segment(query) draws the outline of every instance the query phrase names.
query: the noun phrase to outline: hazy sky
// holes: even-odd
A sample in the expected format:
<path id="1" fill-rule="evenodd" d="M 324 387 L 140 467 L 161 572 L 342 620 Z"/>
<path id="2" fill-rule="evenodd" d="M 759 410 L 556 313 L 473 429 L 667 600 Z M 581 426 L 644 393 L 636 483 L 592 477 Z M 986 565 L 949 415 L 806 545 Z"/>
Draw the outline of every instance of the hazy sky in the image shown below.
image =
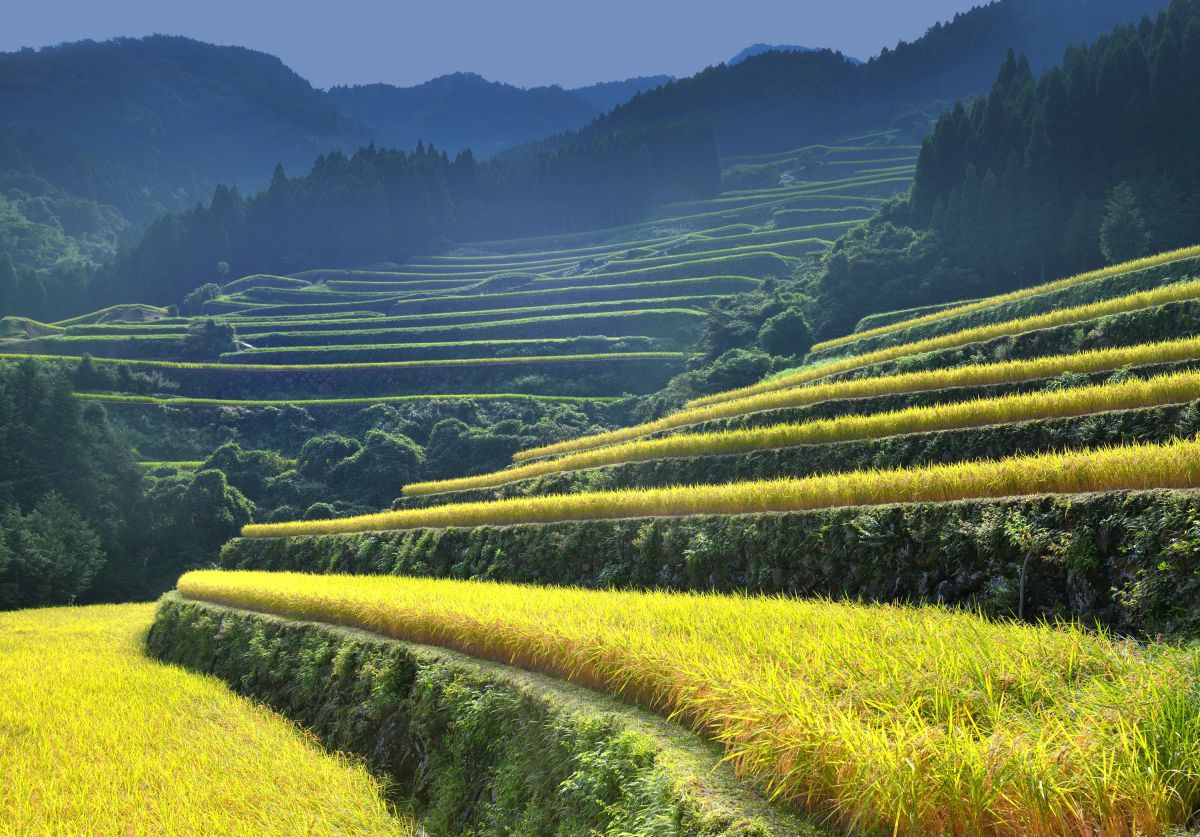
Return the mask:
<path id="1" fill-rule="evenodd" d="M 573 86 L 604 80 L 663 73 L 682 76 L 733 56 L 744 47 L 757 42 L 828 46 L 865 59 L 901 39 L 914 40 L 930 25 L 983 0 L 607 0 L 1 0 L 0 52 L 88 38 L 101 40 L 120 35 L 177 34 L 223 44 L 237 44 L 273 53 L 318 87 L 379 81 L 408 85 L 456 70 L 473 71 L 489 78 L 526 86 L 554 83 Z"/>

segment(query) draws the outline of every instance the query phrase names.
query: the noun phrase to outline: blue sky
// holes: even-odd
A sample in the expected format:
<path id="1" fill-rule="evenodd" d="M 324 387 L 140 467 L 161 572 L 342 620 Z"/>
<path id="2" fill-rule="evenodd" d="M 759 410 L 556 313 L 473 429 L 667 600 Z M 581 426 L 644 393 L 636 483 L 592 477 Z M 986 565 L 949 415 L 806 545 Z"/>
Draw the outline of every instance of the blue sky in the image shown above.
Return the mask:
<path id="1" fill-rule="evenodd" d="M 217 43 L 241 45 L 273 53 L 317 86 L 378 81 L 408 85 L 459 69 L 524 86 L 554 83 L 572 86 L 639 75 L 661 74 L 685 75 L 728 58 L 754 42 L 829 46 L 865 59 L 901 39 L 913 40 L 934 22 L 977 4 L 976 0 L 583 0 L 3 0 L 4 24 L 0 29 L 0 52 L 88 38 L 100 40 L 120 35 L 179 34 Z"/>

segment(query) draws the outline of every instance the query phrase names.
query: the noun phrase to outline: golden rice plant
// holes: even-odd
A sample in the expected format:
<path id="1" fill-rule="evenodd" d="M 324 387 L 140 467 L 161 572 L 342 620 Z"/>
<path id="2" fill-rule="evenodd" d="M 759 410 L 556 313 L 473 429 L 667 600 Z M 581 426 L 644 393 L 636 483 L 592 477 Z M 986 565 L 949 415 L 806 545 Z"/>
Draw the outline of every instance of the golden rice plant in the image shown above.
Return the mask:
<path id="1" fill-rule="evenodd" d="M 1200 359 L 1200 337 L 1190 337 L 1177 340 L 986 364 L 973 364 L 956 367 L 807 385 L 771 391 L 680 411 L 650 422 L 521 451 L 513 459 L 520 462 L 597 448 L 709 421 L 724 419 L 761 411 L 804 406 L 834 399 L 846 399 L 931 391 L 958 387 L 996 385 L 1041 379 L 1067 372 L 1083 374 L 1116 370 L 1125 367 Z"/>
<path id="2" fill-rule="evenodd" d="M 856 342 L 861 340 L 920 326 L 1020 300 L 1052 292 L 1094 280 L 1148 269 L 1179 261 L 1200 257 L 1200 246 L 1192 246 L 1158 254 L 1087 272 L 1005 294 L 989 297 L 916 317 L 814 344 L 812 351 L 820 351 Z"/>
<path id="3" fill-rule="evenodd" d="M 1090 320 L 1101 317 L 1176 302 L 1200 298 L 1200 280 L 1193 280 L 1085 305 L 1059 309 L 1046 313 L 967 329 L 939 336 L 803 367 L 743 388 L 694 399 L 687 406 L 702 406 L 764 392 L 798 385 L 831 375 L 907 356 L 951 348 L 1010 335 Z"/>
<path id="4" fill-rule="evenodd" d="M 639 440 L 536 461 L 503 470 L 469 477 L 406 485 L 402 493 L 413 496 L 490 487 L 549 474 L 616 464 L 695 456 L 739 453 L 807 444 L 819 444 L 923 432 L 1009 423 L 1026 420 L 1086 415 L 1097 412 L 1174 404 L 1200 399 L 1200 371 L 1186 371 L 1154 377 L 1061 390 L 1042 391 L 909 408 L 868 415 L 848 415 L 835 418 L 708 433 L 684 434 Z"/>
<path id="5" fill-rule="evenodd" d="M 186 574 L 178 583 L 184 596 L 291 617 L 346 625 L 556 675 L 674 716 L 722 744 L 737 769 L 783 803 L 829 815 L 838 824 L 855 832 L 1049 837 L 1163 833 L 1189 820 L 1200 804 L 1200 654 L 1165 645 L 1144 646 L 1073 626 L 1019 625 L 940 608 L 875 606 L 745 596 L 599 591 L 391 577 L 312 576 L 292 573 L 203 571 Z"/>
<path id="6" fill-rule="evenodd" d="M 290 835 L 309 834 L 414 835 L 413 824 L 390 813 L 379 785 L 359 763 L 324 752 L 315 741 L 269 710 L 237 695 L 216 679 L 154 662 L 143 654 L 142 639 L 153 618 L 153 604 L 36 609 L 0 615 L 0 833 L 16 835 Z"/>
<path id="7" fill-rule="evenodd" d="M 1200 440 L 1180 440 L 1158 445 L 1135 444 L 1078 451 L 886 470 L 873 469 L 814 476 L 713 485 L 681 486 L 525 497 L 390 511 L 354 517 L 246 525 L 242 536 L 252 538 L 420 528 L 468 527 L 577 520 L 792 511 L 818 508 L 1108 490 L 1200 487 Z"/>

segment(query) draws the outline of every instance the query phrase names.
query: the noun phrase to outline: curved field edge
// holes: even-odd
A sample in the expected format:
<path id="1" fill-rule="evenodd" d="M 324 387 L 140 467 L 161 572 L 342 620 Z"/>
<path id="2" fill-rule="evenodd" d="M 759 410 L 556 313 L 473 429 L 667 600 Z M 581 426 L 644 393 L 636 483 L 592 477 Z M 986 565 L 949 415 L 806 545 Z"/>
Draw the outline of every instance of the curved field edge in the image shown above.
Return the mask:
<path id="1" fill-rule="evenodd" d="M 840 399 L 856 401 L 884 396 L 1014 384 L 1050 379 L 1065 373 L 1088 375 L 1125 369 L 1149 368 L 1174 363 L 1186 363 L 1200 358 L 1200 337 L 1186 337 L 1178 339 L 993 362 L 973 363 L 908 371 L 891 371 L 876 377 L 848 378 L 774 390 L 744 397 L 722 400 L 711 405 L 680 410 L 649 422 L 516 452 L 514 462 L 522 462 L 594 449 L 671 431 L 679 431 L 713 422 L 743 418 L 752 414 L 809 406 Z"/>
<path id="2" fill-rule="evenodd" d="M 1194 437 L 1200 430 L 1200 399 L 1183 403 L 1099 412 L 1076 416 L 1033 419 L 975 427 L 941 429 L 885 436 L 762 448 L 739 453 L 717 451 L 593 466 L 577 470 L 562 470 L 484 488 L 470 488 L 426 494 L 405 494 L 392 502 L 395 509 L 526 496 L 683 485 L 730 483 L 774 478 L 781 474 L 797 478 L 829 473 L 951 463 L 1118 445 L 1135 438 L 1144 443 L 1165 443 L 1175 438 Z"/>
<path id="3" fill-rule="evenodd" d="M 1138 291 L 1146 292 L 1191 280 L 1196 276 L 1199 261 L 1194 257 L 1140 269 L 1103 276 L 1057 290 L 1012 301 L 857 341 L 853 345 L 809 352 L 804 363 L 812 364 L 839 357 L 849 352 L 860 355 L 893 345 L 904 344 L 996 323 L 1041 315 L 1057 310 L 1073 308 L 1131 294 Z"/>
<path id="4" fill-rule="evenodd" d="M 183 575 L 178 586 L 185 597 L 375 631 L 395 638 L 426 642 L 565 678 L 674 716 L 722 744 L 737 770 L 782 803 L 831 815 L 842 827 L 913 834 L 1008 835 L 1160 834 L 1191 819 L 1200 801 L 1200 654 L 1168 645 L 1140 645 L 1069 625 L 1017 625 L 939 608 L 903 608 L 762 597 L 599 591 L 406 578 L 200 571 Z"/>
<path id="5" fill-rule="evenodd" d="M 1200 398 L 1200 373 L 1190 370 L 1144 379 L 1139 378 L 1075 388 L 1018 393 L 946 404 L 905 408 L 866 416 L 850 415 L 797 423 L 786 423 L 750 428 L 670 435 L 652 439 L 643 439 L 550 459 L 539 460 L 469 477 L 407 484 L 402 494 L 412 496 L 491 488 L 538 477 L 609 466 L 668 459 L 743 453 L 799 446 L 1009 424 L 1026 421 L 1074 417 L 1107 412 L 1185 403 Z"/>
<path id="6" fill-rule="evenodd" d="M 440 648 L 418 645 L 333 625 L 297 621 L 185 599 L 173 593 L 162 600 L 147 646 L 156 657 L 213 674 L 311 729 L 329 748 L 362 754 L 375 771 L 393 778 L 394 786 L 433 834 L 552 833 L 566 835 L 654 834 L 705 837 L 760 837 L 821 834 L 816 827 L 770 807 L 734 777 L 716 749 L 679 726 L 577 686 Z"/>
<path id="7" fill-rule="evenodd" d="M 890 361 L 920 356 L 1019 335 L 1050 331 L 1093 321 L 1113 320 L 1114 316 L 1155 309 L 1165 309 L 1173 304 L 1194 302 L 1200 298 L 1200 280 L 1190 280 L 1147 291 L 1027 317 L 974 327 L 944 335 L 879 349 L 859 356 L 850 356 L 784 371 L 752 386 L 687 401 L 686 407 L 698 407 L 804 384 L 844 373 L 881 366 Z"/>
<path id="8" fill-rule="evenodd" d="M 930 602 L 969 607 L 989 615 L 1074 620 L 1141 636 L 1200 636 L 1200 568 L 1191 556 L 1200 553 L 1200 491 L 1173 490 L 1059 495 L 828 509 L 799 512 L 579 521 L 231 540 L 221 549 L 222 568 L 476 579 L 598 588 L 696 590 L 818 596 L 882 602 Z"/>
<path id="9" fill-rule="evenodd" d="M 1200 256 L 1200 246 L 1194 246 L 1118 264 L 1005 294 L 967 302 L 925 314 L 897 321 L 815 344 L 812 351 L 819 352 L 889 333 L 905 330 L 945 319 L 949 319 L 1012 302 L 1049 293 L 1094 280 L 1147 269 L 1194 258 Z"/>
<path id="10" fill-rule="evenodd" d="M 882 470 L 870 469 L 795 478 L 783 478 L 712 485 L 696 485 L 559 494 L 413 508 L 344 518 L 245 525 L 242 537 L 269 537 L 363 531 L 553 522 L 563 520 L 685 516 L 699 514 L 736 514 L 795 511 L 844 506 L 868 506 L 908 502 L 930 502 L 1057 493 L 1071 494 L 1111 490 L 1184 489 L 1200 487 L 1200 439 L 1153 444 L 1132 443 L 1119 446 Z"/>
<path id="11" fill-rule="evenodd" d="M 413 823 L 391 814 L 378 782 L 359 763 L 323 752 L 311 738 L 281 718 L 234 693 L 215 680 L 154 662 L 143 654 L 142 640 L 153 619 L 153 604 L 130 604 L 29 610 L 0 614 L 0 761 L 5 779 L 0 785 L 0 830 L 7 834 L 301 834 L 414 835 Z"/>

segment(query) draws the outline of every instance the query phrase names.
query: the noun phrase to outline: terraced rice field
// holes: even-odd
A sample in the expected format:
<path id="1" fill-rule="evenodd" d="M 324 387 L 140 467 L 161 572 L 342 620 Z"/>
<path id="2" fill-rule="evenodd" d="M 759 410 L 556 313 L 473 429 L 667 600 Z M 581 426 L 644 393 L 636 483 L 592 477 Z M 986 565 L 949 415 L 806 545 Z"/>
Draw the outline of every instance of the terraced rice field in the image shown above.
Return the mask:
<path id="1" fill-rule="evenodd" d="M 142 652 L 142 638 L 153 619 L 153 604 L 41 609 L 0 614 L 0 759 L 5 771 L 0 788 L 0 830 L 10 834 L 308 834 L 415 835 L 413 823 L 390 813 L 380 784 L 360 764 L 324 752 L 303 732 L 265 708 L 238 696 L 217 680 L 150 661 Z"/>
<path id="2" fill-rule="evenodd" d="M 1021 544 L 1017 566 L 992 563 L 1005 576 L 981 580 L 983 591 L 1013 585 L 1015 604 L 998 619 L 932 605 L 923 580 L 906 607 L 743 596 L 573 590 L 417 579 L 242 572 L 189 574 L 179 584 L 184 596 L 303 619 L 312 619 L 445 646 L 566 678 L 657 710 L 719 742 L 742 774 L 771 792 L 778 805 L 824 816 L 835 828 L 900 834 L 1019 835 L 1169 834 L 1200 813 L 1200 711 L 1195 704 L 1200 664 L 1186 645 L 1115 637 L 1086 623 L 1026 623 L 1026 572 L 1093 573 L 1106 560 L 1139 580 L 1150 566 L 1166 573 L 1193 542 L 1177 532 L 1146 557 L 1107 542 L 1121 522 L 1122 496 L 1151 497 L 1169 509 L 1200 489 L 1200 440 L 1163 437 L 1167 412 L 1187 428 L 1200 424 L 1200 319 L 1195 308 L 1197 253 L 1188 250 L 1065 279 L 1030 291 L 891 317 L 818 349 L 798 367 L 753 386 L 702 398 L 656 421 L 519 452 L 509 469 L 405 486 L 412 503 L 370 516 L 247 525 L 236 552 L 264 565 L 326 570 L 380 537 L 398 551 L 465 531 L 473 565 L 498 578 L 538 578 L 536 560 L 576 560 L 570 533 L 628 531 L 633 542 L 587 541 L 600 585 L 619 578 L 625 553 L 661 555 L 663 575 L 705 588 L 707 554 L 737 562 L 737 544 L 721 540 L 722 527 L 741 524 L 785 544 L 787 527 L 863 527 L 807 538 L 800 577 L 822 591 L 820 571 L 871 578 L 888 570 L 860 564 L 888 543 L 891 527 L 947 520 L 946 531 L 913 531 L 925 563 L 896 572 L 933 573 L 974 523 L 993 550 Z M 1038 446 L 935 465 L 924 459 L 923 441 L 893 447 L 907 458 L 892 467 L 853 467 L 825 456 L 830 469 L 690 484 L 669 481 L 671 460 L 711 457 L 968 431 L 979 450 L 990 437 L 1017 441 L 1016 427 L 1066 420 Z M 1100 509 L 1097 533 L 1040 529 L 1059 517 L 1036 515 L 1077 502 Z M 640 488 L 610 488 L 590 471 L 611 466 L 644 470 Z M 553 493 L 522 481 L 584 473 L 570 493 Z M 1116 429 L 1116 441 L 1092 448 L 1082 443 L 1089 423 Z M 1113 592 L 1107 608 L 1137 607 L 1144 590 Z M 904 601 L 900 576 L 870 584 Z M 454 494 L 518 484 L 509 493 L 462 499 Z M 720 581 L 724 591 L 757 582 L 749 575 Z M 1099 335 L 1100 347 L 1081 351 L 1078 335 Z M 519 543 L 544 552 L 537 558 L 512 554 Z M 905 565 L 900 555 L 878 556 L 882 568 Z M 1064 600 L 1043 613 L 1073 612 Z M 791 559 L 772 555 L 775 574 Z M 835 510 L 852 508 L 862 516 L 836 517 Z M 1132 522 L 1150 528 L 1163 525 L 1157 518 Z"/>
<path id="3" fill-rule="evenodd" d="M 1005 625 L 936 608 L 898 608 L 727 596 L 573 590 L 434 580 L 211 571 L 184 575 L 178 588 L 187 597 L 297 618 L 323 621 L 450 648 L 564 677 L 673 715 L 719 741 L 742 773 L 764 784 L 777 800 L 829 814 L 839 825 L 885 833 L 1021 834 L 1156 833 L 1181 820 L 1200 800 L 1200 736 L 1197 655 L 1174 647 L 1140 648 L 1075 627 Z M 1139 707 L 1136 720 L 1113 710 L 1114 706 Z"/>
<path id="4" fill-rule="evenodd" d="M 317 387 L 333 398 L 395 398 L 426 395 L 507 395 L 525 392 L 561 397 L 602 399 L 654 391 L 680 370 L 696 343 L 706 310 L 714 301 L 758 287 L 766 278 L 790 276 L 802 259 L 824 250 L 840 233 L 870 216 L 880 200 L 908 186 L 917 150 L 884 135 L 843 148 L 837 144 L 805 152 L 805 162 L 777 162 L 773 183 L 758 189 L 733 188 L 716 200 L 664 207 L 652 220 L 634 226 L 562 236 L 463 245 L 448 254 L 414 258 L 405 263 L 361 267 L 333 265 L 288 276 L 250 275 L 226 283 L 220 296 L 206 303 L 200 318 L 174 317 L 164 309 L 125 306 L 43 327 L 38 338 L 0 340 L 0 353 L 101 358 L 140 364 L 129 369 L 142 377 L 138 390 L 109 387 L 103 394 L 241 402 L 285 400 Z M 238 343 L 220 354 L 201 359 L 209 366 L 164 366 L 187 359 L 182 343 L 189 325 L 205 317 L 234 327 Z M 353 377 L 353 384 L 280 386 L 280 375 L 320 373 L 318 368 Z M 409 364 L 401 375 L 368 374 L 372 363 Z M 237 367 L 232 384 L 211 367 Z M 257 371 L 263 376 L 253 387 L 248 377 Z M 550 363 L 555 357 L 588 363 Z M 466 366 L 490 372 L 461 372 Z"/>
<path id="5" fill-rule="evenodd" d="M 634 441 L 548 459 L 541 459 L 490 474 L 405 486 L 404 494 L 410 496 L 490 487 L 549 474 L 615 464 L 691 456 L 738 453 L 784 447 L 1009 423 L 1026 420 L 1086 415 L 1099 412 L 1184 403 L 1200 399 L 1200 372 L 1186 371 L 1156 377 L 1066 389 L 1011 394 L 1005 396 L 910 408 L 862 416 L 850 415 L 801 423 L 784 423 L 746 429 L 682 434 Z"/>

